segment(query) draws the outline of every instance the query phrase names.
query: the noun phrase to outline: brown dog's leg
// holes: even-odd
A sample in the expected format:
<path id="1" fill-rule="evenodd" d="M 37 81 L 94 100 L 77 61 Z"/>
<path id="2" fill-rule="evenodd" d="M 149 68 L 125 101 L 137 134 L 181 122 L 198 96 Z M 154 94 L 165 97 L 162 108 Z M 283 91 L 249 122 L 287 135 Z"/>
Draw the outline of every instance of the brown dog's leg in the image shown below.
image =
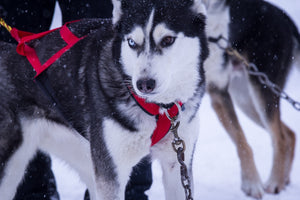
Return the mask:
<path id="1" fill-rule="evenodd" d="M 261 119 L 262 125 L 270 134 L 272 142 L 273 150 L 273 161 L 271 173 L 267 182 L 265 185 L 265 191 L 268 193 L 273 193 L 277 194 L 284 189 L 287 183 L 289 183 L 289 175 L 290 173 L 294 155 L 295 143 L 295 136 L 294 132 L 287 127 L 280 119 L 280 98 L 270 90 L 264 87 L 263 85 L 257 84 L 254 79 L 249 86 L 250 96 L 256 111 Z"/>
<path id="2" fill-rule="evenodd" d="M 211 85 L 207 88 L 210 95 L 213 108 L 217 114 L 220 121 L 226 130 L 229 134 L 237 149 L 238 155 L 240 159 L 242 180 L 242 190 L 248 195 L 258 199 L 262 198 L 263 194 L 263 186 L 258 173 L 254 162 L 253 153 L 246 139 L 237 117 L 234 109 L 232 101 L 227 89 L 221 90 Z"/>
<path id="3" fill-rule="evenodd" d="M 285 171 L 285 183 L 286 185 L 290 183 L 290 174 L 292 166 L 293 161 L 294 159 L 294 155 L 296 140 L 296 136 L 294 132 L 282 122 L 281 121 L 283 129 L 287 135 L 288 137 L 287 144 L 288 142 L 287 151 L 287 155 Z"/>
<path id="4" fill-rule="evenodd" d="M 271 174 L 267 182 L 265 187 L 265 191 L 269 193 L 278 193 L 284 189 L 285 185 L 289 183 L 289 176 L 291 169 L 292 164 L 294 155 L 295 143 L 295 136 L 294 132 L 289 129 L 280 119 L 279 108 L 273 115 L 272 119 L 269 119 L 269 126 L 268 128 L 271 135 L 273 147 L 273 164 Z"/>

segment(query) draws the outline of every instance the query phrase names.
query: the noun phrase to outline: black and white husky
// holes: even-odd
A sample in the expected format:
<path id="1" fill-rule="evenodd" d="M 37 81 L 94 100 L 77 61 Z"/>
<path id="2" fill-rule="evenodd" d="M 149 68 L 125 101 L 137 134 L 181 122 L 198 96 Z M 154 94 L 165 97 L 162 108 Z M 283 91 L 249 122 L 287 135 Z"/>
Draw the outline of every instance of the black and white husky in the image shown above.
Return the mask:
<path id="1" fill-rule="evenodd" d="M 295 145 L 295 134 L 280 118 L 279 97 L 273 93 L 270 89 L 259 83 L 258 79 L 249 75 L 242 63 L 234 59 L 229 58 L 227 54 L 219 48 L 217 44 L 212 42 L 209 46 L 211 54 L 204 65 L 207 83 L 207 88 L 210 95 L 213 107 L 217 114 L 221 122 L 235 144 L 240 159 L 242 180 L 242 189 L 246 194 L 256 198 L 261 198 L 264 192 L 273 193 L 279 193 L 289 183 Z M 245 57 L 248 61 L 253 63 L 258 67 L 259 71 L 266 73 L 270 80 L 282 87 L 283 87 L 292 63 L 299 57 L 300 47 L 300 37 L 297 28 L 290 18 L 281 10 L 267 2 L 260 0 L 203 0 L 207 7 L 207 35 L 213 39 L 217 39 L 221 35 L 229 40 L 230 45 Z M 254 162 L 252 150 L 247 142 L 234 110 L 233 102 L 243 110 L 251 119 L 270 133 L 274 150 L 273 159 L 273 165 L 271 173 L 267 183 L 263 185 L 259 176 Z M 219 40 L 214 41 L 221 43 L 221 46 L 226 46 L 226 42 Z"/>
<path id="2" fill-rule="evenodd" d="M 75 168 L 82 179 L 87 185 L 93 200 L 103 200 L 124 199 L 124 190 L 133 166 L 150 153 L 161 161 L 167 200 L 183 200 L 185 195 L 181 185 L 179 164 L 171 143 L 173 136 L 168 134 L 151 148 L 151 136 L 156 126 L 157 118 L 146 113 L 135 100 L 132 93 L 136 94 L 147 102 L 154 103 L 160 107 L 159 112 L 163 113 L 176 102 L 182 102 L 183 106 L 179 113 L 179 134 L 186 142 L 185 161 L 191 174 L 192 157 L 198 133 L 199 122 L 197 112 L 204 89 L 205 81 L 202 65 L 208 53 L 205 31 L 205 18 L 202 4 L 192 0 L 139 0 L 135 1 L 113 0 L 113 23 L 96 20 L 83 20 L 69 25 L 69 29 L 77 36 L 88 35 L 68 51 L 56 62 L 40 75 L 46 91 L 51 94 L 52 100 L 39 87 L 33 80 L 35 73 L 26 58 L 16 54 L 16 46 L 0 42 L 0 200 L 11 200 L 14 196 L 17 187 L 22 179 L 26 166 L 38 149 L 58 156 Z M 42 63 L 61 48 L 64 45 L 57 31 L 29 44 L 34 47 Z"/>

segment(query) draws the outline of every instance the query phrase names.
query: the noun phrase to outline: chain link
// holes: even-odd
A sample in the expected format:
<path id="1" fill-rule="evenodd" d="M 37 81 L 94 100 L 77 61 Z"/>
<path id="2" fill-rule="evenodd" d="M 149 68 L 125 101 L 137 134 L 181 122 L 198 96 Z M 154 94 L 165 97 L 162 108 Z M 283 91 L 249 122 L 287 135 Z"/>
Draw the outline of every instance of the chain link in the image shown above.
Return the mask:
<path id="1" fill-rule="evenodd" d="M 180 124 L 180 121 L 177 121 L 176 123 L 177 117 L 173 117 L 175 118 L 169 118 L 171 122 L 171 126 L 170 131 L 173 133 L 174 137 L 172 144 L 174 150 L 177 154 L 177 159 L 180 165 L 180 169 L 181 181 L 183 188 L 185 192 L 186 200 L 193 200 L 192 194 L 190 177 L 188 176 L 188 172 L 187 167 L 184 161 L 185 160 L 184 155 L 185 150 L 186 148 L 184 140 L 181 139 L 178 134 L 178 128 Z"/>
<path id="2" fill-rule="evenodd" d="M 220 49 L 225 50 L 228 55 L 233 57 L 241 62 L 245 65 L 247 70 L 249 74 L 258 78 L 259 82 L 267 87 L 275 94 L 279 97 L 286 100 L 298 111 L 300 111 L 300 102 L 298 102 L 293 99 L 276 84 L 271 81 L 265 73 L 259 71 L 256 65 L 253 63 L 248 62 L 240 53 L 229 45 L 229 41 L 225 38 L 223 36 L 219 36 L 215 41 L 211 40 L 211 42 L 213 42 L 217 44 Z M 224 41 L 228 44 L 226 48 L 225 46 L 220 44 L 220 41 Z"/>

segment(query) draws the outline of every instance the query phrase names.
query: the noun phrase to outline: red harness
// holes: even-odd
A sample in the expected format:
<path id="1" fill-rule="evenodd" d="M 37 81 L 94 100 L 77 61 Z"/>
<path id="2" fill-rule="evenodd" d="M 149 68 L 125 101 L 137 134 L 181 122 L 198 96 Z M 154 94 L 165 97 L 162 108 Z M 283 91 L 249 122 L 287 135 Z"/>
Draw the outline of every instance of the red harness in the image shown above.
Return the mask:
<path id="1" fill-rule="evenodd" d="M 17 41 L 18 42 L 17 51 L 20 55 L 25 56 L 31 64 L 34 69 L 35 69 L 36 73 L 36 77 L 40 74 L 56 61 L 58 59 L 68 50 L 79 41 L 85 37 L 85 36 L 79 38 L 72 33 L 67 26 L 67 25 L 76 21 L 65 23 L 62 27 L 36 34 L 28 32 L 20 31 L 16 28 L 12 28 L 11 33 L 12 37 L 14 37 Z M 54 31 L 58 30 L 59 28 L 60 30 L 60 34 L 62 39 L 66 42 L 66 46 L 56 53 L 43 64 L 42 65 L 38 57 L 34 48 L 30 47 L 27 43 L 31 41 L 42 37 Z"/>
<path id="2" fill-rule="evenodd" d="M 79 38 L 72 33 L 67 26 L 69 24 L 73 22 L 68 22 L 62 26 L 62 27 L 36 34 L 28 32 L 20 31 L 13 27 L 10 34 L 18 41 L 17 52 L 21 55 L 26 57 L 36 72 L 35 78 L 38 76 L 58 59 L 68 50 L 79 41 L 85 37 L 85 36 Z M 60 32 L 61 38 L 68 44 L 56 53 L 43 64 L 42 65 L 36 53 L 35 49 L 29 46 L 28 42 L 42 37 L 60 28 Z M 170 120 L 165 113 L 161 114 L 160 112 L 160 106 L 156 104 L 147 102 L 142 98 L 137 96 L 136 94 L 132 93 L 133 97 L 139 106 L 141 106 L 144 111 L 149 114 L 157 117 L 157 124 L 151 138 L 151 146 L 155 145 L 158 142 L 167 134 L 171 126 Z M 175 104 L 170 108 L 166 110 L 169 114 L 170 118 L 173 118 L 178 115 L 179 111 Z M 182 102 L 178 102 L 179 105 L 182 106 Z"/>

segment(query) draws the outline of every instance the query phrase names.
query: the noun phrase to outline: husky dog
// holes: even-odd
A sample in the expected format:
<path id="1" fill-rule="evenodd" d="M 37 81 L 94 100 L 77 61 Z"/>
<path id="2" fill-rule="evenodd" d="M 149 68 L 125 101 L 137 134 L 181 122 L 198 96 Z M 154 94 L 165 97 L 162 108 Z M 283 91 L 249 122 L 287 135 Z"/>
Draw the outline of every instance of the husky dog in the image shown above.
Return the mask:
<path id="1" fill-rule="evenodd" d="M 179 112 L 180 125 L 178 131 L 180 136 L 186 142 L 185 161 L 191 177 L 192 157 L 198 133 L 199 120 L 197 113 L 201 98 L 205 90 L 204 72 L 202 65 L 208 54 L 205 26 L 204 8 L 200 2 L 191 0 L 139 0 L 135 1 L 113 0 L 113 23 L 96 20 L 82 20 L 68 25 L 70 30 L 78 37 L 88 35 L 65 53 L 51 66 L 38 77 L 44 91 L 33 81 L 35 73 L 32 67 L 26 59 L 16 53 L 16 46 L 0 42 L 0 194 L 1 200 L 12 200 L 18 184 L 22 179 L 27 164 L 38 150 L 56 155 L 76 169 L 82 179 L 87 185 L 92 199 L 106 200 L 123 199 L 126 184 L 133 166 L 149 153 L 161 161 L 167 200 L 184 200 L 185 194 L 181 184 L 180 169 L 176 154 L 173 150 L 171 142 L 173 138 L 172 134 L 168 134 L 151 148 L 151 136 L 156 126 L 157 119 L 144 111 L 132 96 L 135 95 L 160 107 L 159 112 L 163 113 L 176 102 L 181 102 L 183 105 Z M 40 39 L 29 43 L 35 50 L 42 64 L 65 45 L 59 34 L 58 30 Z"/>
<path id="2" fill-rule="evenodd" d="M 260 0 L 204 0 L 207 10 L 207 33 L 208 37 L 216 41 L 209 44 L 211 54 L 204 65 L 207 83 L 207 89 L 211 99 L 212 105 L 221 122 L 235 144 L 240 159 L 242 180 L 242 190 L 248 195 L 257 198 L 262 198 L 264 191 L 268 193 L 280 193 L 290 181 L 290 173 L 294 156 L 295 142 L 295 134 L 280 118 L 279 97 L 268 88 L 261 84 L 257 78 L 250 76 L 242 63 L 237 60 L 230 58 L 216 43 L 226 47 L 227 43 L 223 40 L 217 40 L 221 35 L 229 40 L 229 44 L 245 57 L 248 61 L 253 63 L 257 66 L 259 70 L 267 75 L 271 81 L 283 88 L 289 71 L 294 59 L 299 53 L 300 37 L 297 28 L 293 22 L 283 11 L 264 1 Z M 264 187 L 262 183 L 254 162 L 252 150 L 247 142 L 234 110 L 233 101 L 251 119 L 270 133 L 274 150 L 273 157 L 273 167 L 269 178 Z"/>

